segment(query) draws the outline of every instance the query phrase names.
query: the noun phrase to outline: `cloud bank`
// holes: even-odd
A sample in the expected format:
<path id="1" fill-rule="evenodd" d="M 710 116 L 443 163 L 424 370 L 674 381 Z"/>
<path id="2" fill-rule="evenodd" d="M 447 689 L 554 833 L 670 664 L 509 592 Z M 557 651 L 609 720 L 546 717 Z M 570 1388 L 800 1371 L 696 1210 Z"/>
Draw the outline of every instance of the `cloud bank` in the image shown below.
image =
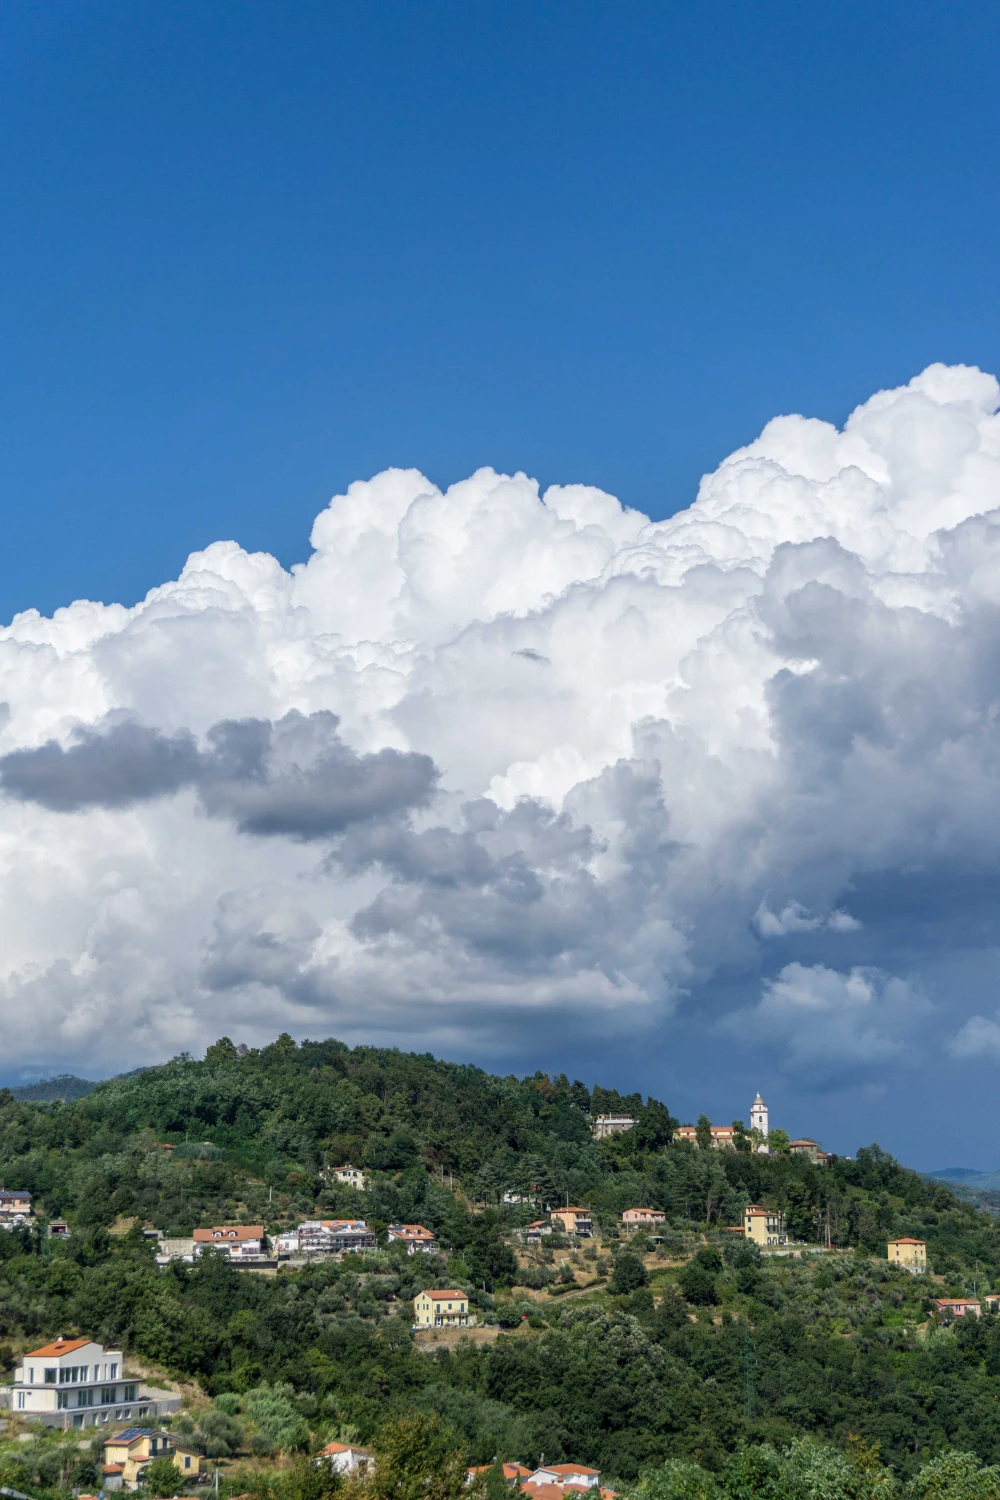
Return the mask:
<path id="1" fill-rule="evenodd" d="M 808 417 L 782 416 L 705 478 L 691 508 L 656 524 L 595 488 L 551 486 L 484 470 L 442 492 L 415 471 L 391 470 L 338 495 L 314 522 L 310 559 L 287 572 L 271 557 L 219 541 L 134 608 L 78 601 L 48 618 L 27 611 L 0 633 L 0 998 L 11 1060 L 157 1058 L 234 1030 L 251 1042 L 285 1029 L 444 1047 L 515 1034 L 566 1018 L 595 1035 L 701 1014 L 716 1031 L 766 1046 L 790 1068 L 860 1070 L 913 1055 L 933 1035 L 958 1059 L 997 1054 L 994 1027 L 922 978 L 933 952 L 989 950 L 1000 845 L 1000 388 L 978 369 L 933 366 L 901 389 L 876 394 L 839 429 Z"/>

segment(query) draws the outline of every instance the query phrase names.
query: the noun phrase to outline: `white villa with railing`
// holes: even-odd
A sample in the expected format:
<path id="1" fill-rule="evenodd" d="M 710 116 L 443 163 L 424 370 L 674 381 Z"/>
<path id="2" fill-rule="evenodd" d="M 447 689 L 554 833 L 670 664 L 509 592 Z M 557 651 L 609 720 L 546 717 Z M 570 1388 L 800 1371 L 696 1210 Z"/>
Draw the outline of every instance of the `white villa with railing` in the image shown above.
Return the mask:
<path id="1" fill-rule="evenodd" d="M 60 1338 L 25 1355 L 14 1372 L 12 1385 L 0 1388 L 0 1404 L 30 1421 L 66 1428 L 102 1424 L 146 1416 L 163 1416 L 180 1408 L 181 1397 L 165 1390 L 153 1391 L 125 1375 L 123 1353 L 87 1339 Z"/>

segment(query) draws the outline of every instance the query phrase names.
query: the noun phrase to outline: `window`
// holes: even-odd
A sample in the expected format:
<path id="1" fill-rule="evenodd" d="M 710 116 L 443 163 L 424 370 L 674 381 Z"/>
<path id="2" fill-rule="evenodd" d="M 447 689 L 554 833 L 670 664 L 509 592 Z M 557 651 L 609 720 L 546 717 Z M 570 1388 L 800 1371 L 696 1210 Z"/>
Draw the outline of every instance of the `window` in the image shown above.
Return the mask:
<path id="1" fill-rule="evenodd" d="M 131 1402 L 135 1400 L 137 1395 L 137 1388 L 135 1384 L 130 1384 L 123 1387 L 122 1399 L 127 1402 Z"/>
<path id="2" fill-rule="evenodd" d="M 191 1460 L 189 1456 L 185 1455 L 184 1458 L 184 1463 L 183 1465 L 185 1469 L 189 1469 L 191 1465 Z"/>
<path id="3" fill-rule="evenodd" d="M 61 1391 L 57 1393 L 57 1401 L 58 1409 L 66 1409 L 69 1405 L 69 1392 Z"/>
<path id="4" fill-rule="evenodd" d="M 109 1366 L 109 1379 L 113 1380 L 117 1379 L 118 1366 L 116 1361 Z"/>
<path id="5" fill-rule="evenodd" d="M 17 1405 L 18 1409 L 24 1409 L 26 1402 L 26 1393 L 20 1390 L 17 1394 Z"/>
<path id="6" fill-rule="evenodd" d="M 114 1402 L 116 1393 L 114 1387 L 104 1387 L 101 1391 L 100 1401 L 103 1406 Z"/>
<path id="7" fill-rule="evenodd" d="M 82 1428 L 84 1421 L 83 1415 L 75 1415 L 72 1420 L 72 1424 L 74 1428 Z"/>
<path id="8" fill-rule="evenodd" d="M 46 1367 L 44 1371 L 44 1380 L 46 1384 L 52 1383 L 56 1383 L 57 1375 L 56 1369 L 51 1367 Z"/>
<path id="9" fill-rule="evenodd" d="M 93 1389 L 85 1388 L 77 1391 L 77 1407 L 89 1406 L 93 1404 L 95 1394 Z"/>
<path id="10" fill-rule="evenodd" d="M 28 1383 L 32 1385 L 34 1384 L 34 1367 L 28 1368 Z"/>

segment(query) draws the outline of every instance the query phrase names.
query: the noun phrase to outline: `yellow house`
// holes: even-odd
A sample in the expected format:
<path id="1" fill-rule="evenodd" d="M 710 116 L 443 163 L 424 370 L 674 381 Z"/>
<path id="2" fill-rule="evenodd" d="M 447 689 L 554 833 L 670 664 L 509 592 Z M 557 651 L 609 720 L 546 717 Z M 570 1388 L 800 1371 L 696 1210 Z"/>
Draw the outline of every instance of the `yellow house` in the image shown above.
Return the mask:
<path id="1" fill-rule="evenodd" d="M 904 1237 L 887 1243 L 887 1257 L 889 1262 L 914 1272 L 925 1272 L 927 1267 L 926 1254 L 926 1243 L 919 1239 Z"/>
<path id="2" fill-rule="evenodd" d="M 169 1457 L 185 1479 L 192 1479 L 202 1472 L 203 1460 L 197 1449 L 183 1442 L 179 1442 L 168 1433 L 145 1428 L 129 1428 L 106 1441 L 104 1448 L 105 1464 L 105 1490 L 120 1488 L 131 1490 L 140 1485 L 146 1467 L 154 1459 Z"/>
<path id="3" fill-rule="evenodd" d="M 414 1299 L 414 1327 L 428 1327 L 467 1326 L 469 1322 L 468 1299 L 466 1294 L 458 1290 L 433 1290 L 420 1292 Z"/>
<path id="4" fill-rule="evenodd" d="M 787 1236 L 785 1232 L 782 1217 L 778 1211 L 766 1208 L 759 1204 L 749 1204 L 744 1211 L 744 1235 L 747 1240 L 751 1240 L 759 1245 L 770 1246 L 787 1244 Z"/>

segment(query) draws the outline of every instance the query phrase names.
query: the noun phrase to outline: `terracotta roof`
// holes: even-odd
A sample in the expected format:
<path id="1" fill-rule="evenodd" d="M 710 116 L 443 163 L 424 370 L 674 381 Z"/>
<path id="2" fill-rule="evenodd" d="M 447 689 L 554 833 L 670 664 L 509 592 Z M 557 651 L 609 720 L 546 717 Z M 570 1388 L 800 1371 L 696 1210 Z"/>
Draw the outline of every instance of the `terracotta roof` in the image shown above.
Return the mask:
<path id="1" fill-rule="evenodd" d="M 195 1229 L 193 1233 L 194 1240 L 198 1242 L 221 1242 L 234 1241 L 238 1242 L 250 1239 L 263 1239 L 264 1229 L 262 1225 L 243 1226 L 227 1225 L 204 1229 Z"/>
<path id="2" fill-rule="evenodd" d="M 436 1300 L 448 1299 L 451 1300 L 467 1300 L 468 1294 L 458 1290 L 428 1290 L 425 1294 L 430 1298 Z"/>
<path id="3" fill-rule="evenodd" d="M 888 1242 L 889 1245 L 909 1244 L 916 1245 L 925 1245 L 924 1241 L 919 1239 L 908 1237 L 902 1237 Z"/>
<path id="4" fill-rule="evenodd" d="M 560 1474 L 579 1474 L 599 1475 L 600 1470 L 580 1464 L 546 1464 L 542 1466 L 545 1471 Z"/>
<path id="5" fill-rule="evenodd" d="M 815 1140 L 808 1138 L 800 1138 L 789 1142 L 789 1146 L 801 1146 L 805 1145 L 810 1146 L 815 1146 L 818 1144 Z"/>
<path id="6" fill-rule="evenodd" d="M 564 1493 L 561 1485 L 554 1483 L 542 1483 L 534 1484 L 529 1481 L 532 1495 L 538 1500 L 563 1500 Z"/>
<path id="7" fill-rule="evenodd" d="M 107 1464 L 103 1466 L 103 1474 L 122 1474 L 124 1466 L 119 1464 Z"/>
<path id="8" fill-rule="evenodd" d="M 979 1299 L 972 1297 L 963 1297 L 959 1298 L 943 1298 L 935 1299 L 935 1302 L 938 1307 L 959 1306 L 975 1306 L 979 1305 Z"/>
<path id="9" fill-rule="evenodd" d="M 349 1444 L 344 1444 L 336 1441 L 332 1441 L 319 1451 L 324 1455 L 328 1455 L 332 1456 L 341 1453 L 356 1452 L 368 1457 L 368 1451 L 355 1445 Z"/>
<path id="10" fill-rule="evenodd" d="M 58 1356 L 72 1352 L 89 1344 L 94 1341 L 85 1338 L 70 1340 L 66 1340 L 61 1337 L 55 1341 L 29 1352 L 24 1358 L 29 1358 L 45 1356 Z"/>

